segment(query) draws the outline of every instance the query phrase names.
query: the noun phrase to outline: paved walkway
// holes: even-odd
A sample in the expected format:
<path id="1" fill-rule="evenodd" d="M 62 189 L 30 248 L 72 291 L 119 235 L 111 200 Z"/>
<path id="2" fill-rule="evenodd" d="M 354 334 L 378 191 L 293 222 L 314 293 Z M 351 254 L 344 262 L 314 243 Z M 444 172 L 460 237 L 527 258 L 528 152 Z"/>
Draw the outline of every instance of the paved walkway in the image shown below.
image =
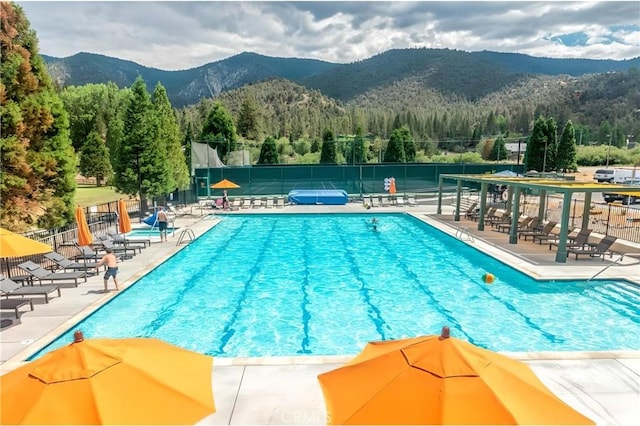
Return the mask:
<path id="1" fill-rule="evenodd" d="M 212 378 L 217 412 L 202 420 L 199 424 L 252 425 L 285 424 L 326 424 L 324 402 L 316 375 L 336 368 L 351 357 L 215 358 Z M 508 355 L 526 362 L 549 388 L 567 403 L 601 425 L 635 425 L 640 414 L 640 351 L 620 351 L 613 353 L 520 353 Z M 0 332 L 1 352 L 0 372 L 5 373 L 22 364 L 27 357 L 114 296 L 116 292 L 102 293 L 102 276 L 95 276 L 76 287 L 63 287 L 62 297 L 52 299 L 49 304 L 37 303 L 34 311 L 22 314 L 21 319 Z M 506 234 L 481 236 L 470 228 L 475 240 L 470 244 L 537 277 L 591 276 L 593 271 L 602 269 L 602 261 L 586 263 L 582 261 L 558 264 L 544 260 L 545 253 L 521 254 L 526 245 L 509 246 Z M 120 280 L 123 287 L 128 286 L 183 247 L 176 245 L 177 233 L 164 244 L 157 237 L 151 247 L 120 265 Z M 451 206 L 447 206 L 444 215 L 435 216 L 435 206 L 424 205 L 404 209 L 454 236 L 457 230 L 448 225 L 452 221 Z M 362 206 L 356 203 L 345 206 L 289 206 L 278 209 L 241 210 L 242 213 L 309 212 L 364 212 Z M 200 216 L 200 210 L 194 210 L 194 216 L 179 217 L 175 223 L 182 229 L 190 228 L 197 237 L 215 224 L 217 219 Z M 639 280 L 640 276 L 632 266 L 612 266 L 602 275 Z M 373 209 L 368 212 L 401 211 L 395 207 Z M 2 312 L 3 319 L 12 317 L 9 312 Z M 637 336 L 629 336 L 640 342 L 640 328 Z M 458 230 L 462 223 L 452 223 Z"/>

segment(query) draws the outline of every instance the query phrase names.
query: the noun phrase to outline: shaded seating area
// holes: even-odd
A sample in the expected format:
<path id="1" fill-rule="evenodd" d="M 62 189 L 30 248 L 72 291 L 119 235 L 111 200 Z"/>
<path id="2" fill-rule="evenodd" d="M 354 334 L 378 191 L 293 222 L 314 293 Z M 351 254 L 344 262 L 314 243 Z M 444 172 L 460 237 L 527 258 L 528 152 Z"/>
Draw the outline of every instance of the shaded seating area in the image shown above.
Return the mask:
<path id="1" fill-rule="evenodd" d="M 39 280 L 40 284 L 44 281 L 61 281 L 72 282 L 77 287 L 80 279 L 87 281 L 87 272 L 72 272 L 54 273 L 48 271 L 41 266 L 31 261 L 27 261 L 18 265 L 18 267 L 26 272 L 30 275 Z"/>
<path id="2" fill-rule="evenodd" d="M 611 236 L 604 236 L 597 244 L 589 243 L 582 248 L 578 248 L 570 247 L 567 250 L 567 257 L 571 254 L 575 255 L 576 261 L 580 255 L 587 255 L 591 257 L 602 257 L 603 261 L 606 254 L 613 255 L 611 248 L 617 239 L 617 237 Z"/>
<path id="3" fill-rule="evenodd" d="M 532 237 L 532 241 L 536 237 L 544 237 L 549 236 L 557 225 L 557 221 L 549 221 L 541 229 L 537 230 L 535 229 L 527 231 L 520 231 L 518 234 L 518 238 L 524 238 L 526 242 L 528 237 Z"/>
<path id="4" fill-rule="evenodd" d="M 567 237 L 566 246 L 568 248 L 581 248 L 587 246 L 588 242 L 589 235 L 591 234 L 592 230 L 588 228 L 582 228 L 575 237 L 569 236 Z M 549 242 L 549 251 L 554 246 L 559 247 L 561 241 L 557 240 Z"/>
<path id="5" fill-rule="evenodd" d="M 23 298 L 26 296 L 41 296 L 45 298 L 45 303 L 49 303 L 49 295 L 53 293 L 57 292 L 59 298 L 61 296 L 60 287 L 56 285 L 27 286 L 23 286 L 4 276 L 0 276 L 0 295 L 8 299 L 9 297 L 16 296 Z"/>

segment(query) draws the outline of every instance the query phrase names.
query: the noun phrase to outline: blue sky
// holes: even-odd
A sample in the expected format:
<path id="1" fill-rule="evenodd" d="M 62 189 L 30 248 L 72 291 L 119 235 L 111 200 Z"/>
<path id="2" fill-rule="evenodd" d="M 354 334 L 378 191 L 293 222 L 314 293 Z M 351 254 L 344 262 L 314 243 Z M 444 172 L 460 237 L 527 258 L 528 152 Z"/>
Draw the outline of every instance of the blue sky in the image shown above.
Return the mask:
<path id="1" fill-rule="evenodd" d="M 136 1 L 132 2 L 18 1 L 39 38 L 40 53 L 63 58 L 79 52 L 91 52 L 133 61 L 146 66 L 169 70 L 186 69 L 223 59 L 245 51 L 271 56 L 310 58 L 342 63 L 358 61 L 390 49 L 415 47 L 446 48 L 468 51 L 490 50 L 560 58 L 626 59 L 640 56 L 640 1 L 611 1 L 551 2 L 519 1 L 482 2 L 444 1 L 400 2 L 337 1 L 333 2 L 232 1 L 216 2 L 202 1 L 164 2 Z"/>

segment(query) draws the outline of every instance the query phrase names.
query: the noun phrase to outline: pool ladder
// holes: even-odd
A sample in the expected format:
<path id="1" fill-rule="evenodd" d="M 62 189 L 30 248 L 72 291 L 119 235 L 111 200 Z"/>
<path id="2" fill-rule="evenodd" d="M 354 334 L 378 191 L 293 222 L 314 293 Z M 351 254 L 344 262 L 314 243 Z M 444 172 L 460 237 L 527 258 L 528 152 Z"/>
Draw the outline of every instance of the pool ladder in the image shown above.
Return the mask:
<path id="1" fill-rule="evenodd" d="M 625 256 L 630 257 L 640 256 L 640 253 L 623 253 L 625 254 L 620 254 L 620 257 L 611 263 L 606 266 L 601 270 L 587 280 L 587 282 L 592 280 L 594 279 L 605 271 L 612 266 L 619 264 L 624 258 Z M 637 265 L 637 263 L 633 263 L 632 265 Z"/>
<path id="2" fill-rule="evenodd" d="M 180 234 L 179 238 L 176 244 L 177 245 L 183 244 L 183 243 L 187 244 L 189 243 L 195 239 L 195 235 L 191 229 L 184 229 Z"/>
<path id="3" fill-rule="evenodd" d="M 456 231 L 455 236 L 462 241 L 466 240 L 471 242 L 475 242 L 473 235 L 470 233 L 468 227 L 464 226 L 462 226 L 456 229 Z"/>

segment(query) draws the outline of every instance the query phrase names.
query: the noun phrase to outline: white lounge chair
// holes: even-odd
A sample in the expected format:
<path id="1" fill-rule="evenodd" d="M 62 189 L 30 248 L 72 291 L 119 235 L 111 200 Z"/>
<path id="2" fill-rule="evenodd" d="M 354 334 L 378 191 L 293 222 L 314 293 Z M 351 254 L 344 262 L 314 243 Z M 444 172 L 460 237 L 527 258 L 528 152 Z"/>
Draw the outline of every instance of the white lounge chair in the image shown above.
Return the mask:
<path id="1" fill-rule="evenodd" d="M 274 206 L 274 200 L 271 198 L 267 198 L 266 203 L 266 207 L 267 209 L 275 207 Z"/>

